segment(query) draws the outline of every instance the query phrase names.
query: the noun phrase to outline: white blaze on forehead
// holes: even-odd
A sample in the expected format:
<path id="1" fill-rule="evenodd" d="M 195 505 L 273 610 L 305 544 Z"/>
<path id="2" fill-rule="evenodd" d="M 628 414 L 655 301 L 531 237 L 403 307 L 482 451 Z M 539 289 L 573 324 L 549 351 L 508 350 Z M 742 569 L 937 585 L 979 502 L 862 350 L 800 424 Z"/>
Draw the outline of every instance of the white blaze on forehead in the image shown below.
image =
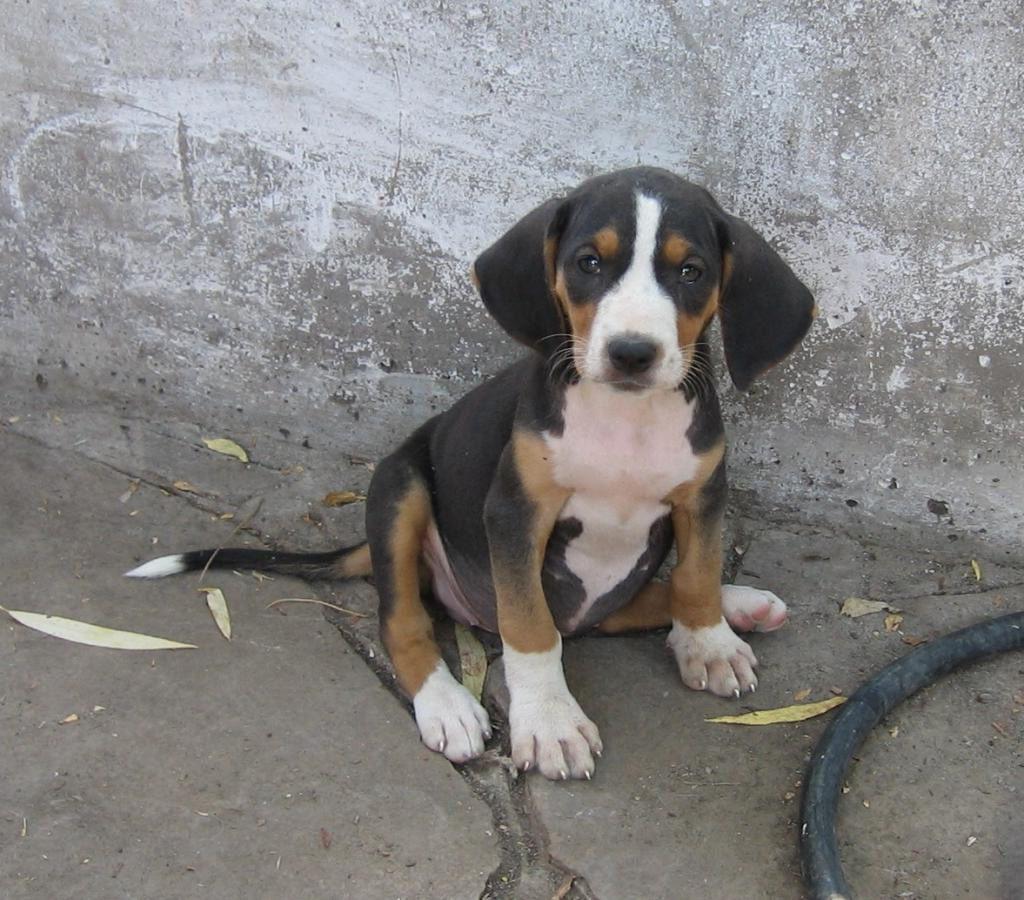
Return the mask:
<path id="1" fill-rule="evenodd" d="M 591 331 L 585 362 L 585 376 L 601 378 L 610 373 L 607 352 L 607 343 L 619 335 L 628 334 L 652 340 L 660 348 L 661 358 L 651 373 L 656 384 L 674 388 L 683 376 L 683 356 L 678 346 L 677 311 L 674 303 L 656 279 L 654 264 L 658 234 L 662 216 L 662 204 L 657 199 L 638 193 L 636 197 L 636 225 L 632 259 L 627 269 L 618 282 L 601 298 Z"/>

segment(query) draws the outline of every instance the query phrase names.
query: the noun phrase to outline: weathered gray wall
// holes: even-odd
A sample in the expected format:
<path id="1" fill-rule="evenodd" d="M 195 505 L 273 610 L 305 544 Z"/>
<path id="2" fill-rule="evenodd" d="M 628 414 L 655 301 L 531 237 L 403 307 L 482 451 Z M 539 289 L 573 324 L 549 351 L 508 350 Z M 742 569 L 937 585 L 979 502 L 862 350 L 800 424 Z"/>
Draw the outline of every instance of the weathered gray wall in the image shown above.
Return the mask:
<path id="1" fill-rule="evenodd" d="M 949 501 L 958 525 L 1017 540 L 1022 532 L 1022 268 L 1024 47 L 1020 0 L 738 4 L 718 2 L 431 2 L 145 3 L 138 0 L 25 4 L 5 0 L 0 27 L 0 359 L 12 390 L 37 378 L 115 393 L 149 411 L 190 406 L 208 421 L 240 409 L 273 422 L 297 419 L 371 451 L 514 354 L 483 313 L 464 275 L 471 257 L 531 205 L 595 172 L 639 162 L 662 165 L 708 185 L 725 205 L 766 232 L 816 292 L 824 314 L 801 352 L 747 397 L 725 390 L 733 442 L 733 479 L 772 500 L 861 505 L 850 514 L 934 521 L 927 499 Z"/>

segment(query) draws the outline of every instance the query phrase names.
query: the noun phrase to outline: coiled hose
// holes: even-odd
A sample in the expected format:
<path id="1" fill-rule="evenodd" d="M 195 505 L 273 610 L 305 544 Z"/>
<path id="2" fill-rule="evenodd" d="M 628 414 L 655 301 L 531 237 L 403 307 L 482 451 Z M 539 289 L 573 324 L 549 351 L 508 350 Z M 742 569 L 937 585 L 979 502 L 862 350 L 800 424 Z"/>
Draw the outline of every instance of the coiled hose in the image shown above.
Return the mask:
<path id="1" fill-rule="evenodd" d="M 800 851 L 804 877 L 811 900 L 849 900 L 851 893 L 840 862 L 835 825 L 841 786 L 851 759 L 872 728 L 900 702 L 959 666 L 993 655 L 1024 647 L 1024 612 L 1017 612 L 961 629 L 927 645 L 919 647 L 886 667 L 862 686 L 840 709 L 815 748 L 807 773 L 801 807 Z"/>

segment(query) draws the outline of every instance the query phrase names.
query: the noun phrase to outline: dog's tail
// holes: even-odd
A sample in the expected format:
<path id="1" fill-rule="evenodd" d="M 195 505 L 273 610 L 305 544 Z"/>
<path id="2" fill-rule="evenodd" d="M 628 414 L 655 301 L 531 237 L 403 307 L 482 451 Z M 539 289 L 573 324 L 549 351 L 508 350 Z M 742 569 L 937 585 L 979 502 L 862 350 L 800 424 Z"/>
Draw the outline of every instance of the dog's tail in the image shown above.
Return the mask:
<path id="1" fill-rule="evenodd" d="M 291 575 L 309 580 L 337 580 L 365 576 L 372 574 L 369 545 L 365 542 L 327 552 L 284 552 L 271 550 L 240 548 L 206 549 L 164 556 L 151 560 L 125 573 L 126 577 L 145 578 L 157 578 L 209 568 L 257 570 Z"/>

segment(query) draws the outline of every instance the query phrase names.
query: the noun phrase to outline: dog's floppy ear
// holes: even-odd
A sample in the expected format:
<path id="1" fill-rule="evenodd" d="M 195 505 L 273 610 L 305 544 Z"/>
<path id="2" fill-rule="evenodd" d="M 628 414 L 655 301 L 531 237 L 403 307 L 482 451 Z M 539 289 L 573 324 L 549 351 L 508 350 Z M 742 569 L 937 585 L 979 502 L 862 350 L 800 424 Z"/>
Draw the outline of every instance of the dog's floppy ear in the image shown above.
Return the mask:
<path id="1" fill-rule="evenodd" d="M 553 291 L 555 257 L 560 237 L 568 217 L 568 205 L 563 199 L 554 199 L 543 204 L 529 213 L 493 244 L 479 255 L 473 266 L 473 277 L 485 306 L 503 329 L 518 341 L 543 353 L 554 350 L 567 330 L 567 323 Z"/>
<path id="2" fill-rule="evenodd" d="M 723 213 L 719 223 L 723 257 L 723 281 L 718 310 L 727 366 L 737 389 L 745 390 L 756 377 L 788 355 L 805 336 L 816 312 L 813 296 L 787 265 L 759 234 L 744 221 Z"/>

